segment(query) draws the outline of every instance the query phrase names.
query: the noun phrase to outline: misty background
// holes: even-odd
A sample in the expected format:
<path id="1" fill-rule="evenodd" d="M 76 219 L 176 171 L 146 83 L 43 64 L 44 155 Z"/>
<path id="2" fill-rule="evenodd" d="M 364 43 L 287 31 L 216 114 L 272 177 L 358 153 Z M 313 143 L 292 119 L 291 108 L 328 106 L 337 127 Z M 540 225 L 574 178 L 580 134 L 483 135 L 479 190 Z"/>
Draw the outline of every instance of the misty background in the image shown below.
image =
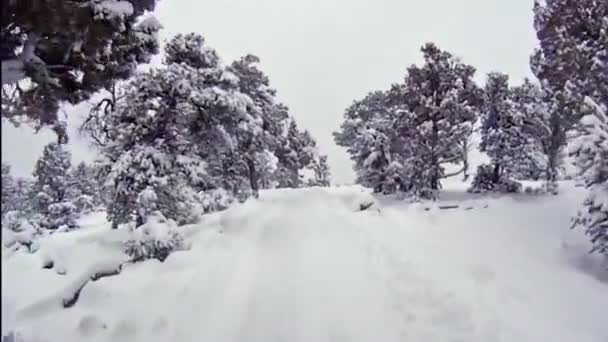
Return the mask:
<path id="1" fill-rule="evenodd" d="M 482 84 L 488 71 L 499 71 L 509 74 L 514 85 L 531 76 L 528 58 L 537 44 L 533 25 L 532 0 L 306 0 L 240 0 L 206 1 L 160 0 L 154 15 L 162 22 L 161 41 L 179 33 L 196 32 L 201 34 L 227 63 L 249 52 L 261 57 L 261 68 L 268 76 L 280 99 L 288 105 L 299 126 L 309 130 L 317 141 L 321 152 L 328 155 L 334 184 L 353 182 L 352 164 L 344 150 L 334 144 L 332 134 L 340 125 L 344 110 L 356 99 L 360 99 L 369 91 L 383 89 L 402 79 L 408 66 L 422 60 L 419 49 L 424 42 L 431 41 L 477 68 L 476 80 Z M 10 164 L 16 176 L 30 175 L 44 145 L 55 139 L 53 132 L 45 128 L 37 134 L 28 126 L 15 127 L 2 119 L 2 160 Z M 85 103 L 77 106 L 66 106 L 71 139 L 69 146 L 74 162 L 95 160 L 95 153 L 76 129 L 91 107 Z M 159 55 L 152 64 L 160 64 Z"/>

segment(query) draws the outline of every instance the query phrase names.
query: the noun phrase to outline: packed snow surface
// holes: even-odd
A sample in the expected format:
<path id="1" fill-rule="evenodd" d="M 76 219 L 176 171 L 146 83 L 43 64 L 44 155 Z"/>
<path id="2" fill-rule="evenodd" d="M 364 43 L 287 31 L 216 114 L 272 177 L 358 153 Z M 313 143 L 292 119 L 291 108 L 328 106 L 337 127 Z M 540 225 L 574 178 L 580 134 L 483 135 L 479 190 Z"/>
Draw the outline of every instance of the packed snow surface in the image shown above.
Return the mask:
<path id="1" fill-rule="evenodd" d="M 80 231 L 54 234 L 43 238 L 36 253 L 2 251 L 2 330 L 18 330 L 26 341 L 204 341 L 223 342 L 242 341 L 337 342 L 374 341 L 451 342 L 539 342 L 608 342 L 608 277 L 601 260 L 587 254 L 589 246 L 581 232 L 569 230 L 569 217 L 575 213 L 585 193 L 571 184 L 563 184 L 560 196 L 471 196 L 458 189 L 447 189 L 438 202 L 409 204 L 389 198 L 375 198 L 359 187 L 273 191 L 264 192 L 259 200 L 252 200 L 220 213 L 205 216 L 200 224 L 181 228 L 191 249 L 173 253 L 164 263 L 154 260 L 124 266 L 120 274 L 87 283 L 74 306 L 64 309 L 61 303 L 96 269 L 110 268 L 127 259 L 121 247 L 128 234 L 127 230 L 111 230 L 101 214 L 89 217 Z M 64 272 L 41 267 L 51 261 Z M 454 204 L 459 208 L 439 209 Z"/>

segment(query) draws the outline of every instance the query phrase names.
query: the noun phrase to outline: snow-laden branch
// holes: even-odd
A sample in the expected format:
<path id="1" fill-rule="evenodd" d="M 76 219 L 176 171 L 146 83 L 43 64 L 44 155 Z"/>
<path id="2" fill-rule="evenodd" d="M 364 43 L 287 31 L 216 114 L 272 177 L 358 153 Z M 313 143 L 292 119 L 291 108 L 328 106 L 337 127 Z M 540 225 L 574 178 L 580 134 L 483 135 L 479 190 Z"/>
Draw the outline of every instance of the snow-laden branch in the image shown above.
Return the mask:
<path id="1" fill-rule="evenodd" d="M 26 78 L 26 74 L 25 71 L 28 66 L 33 64 L 44 65 L 44 63 L 35 53 L 36 47 L 41 37 L 36 33 L 29 33 L 21 54 L 15 58 L 2 61 L 2 85 L 14 84 Z"/>
<path id="2" fill-rule="evenodd" d="M 446 174 L 445 174 L 440 178 L 447 178 L 451 177 L 456 176 L 464 172 L 465 170 L 464 166 L 463 168 L 458 171 L 452 173 Z"/>

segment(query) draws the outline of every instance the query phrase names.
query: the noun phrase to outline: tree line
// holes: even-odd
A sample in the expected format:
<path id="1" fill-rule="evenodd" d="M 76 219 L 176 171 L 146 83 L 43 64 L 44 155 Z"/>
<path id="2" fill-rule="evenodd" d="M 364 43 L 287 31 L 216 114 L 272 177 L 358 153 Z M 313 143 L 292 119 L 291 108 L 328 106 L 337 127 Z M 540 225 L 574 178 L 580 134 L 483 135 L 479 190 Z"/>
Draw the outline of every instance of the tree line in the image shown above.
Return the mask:
<path id="1" fill-rule="evenodd" d="M 417 198 L 436 199 L 443 179 L 464 173 L 468 178 L 468 155 L 474 130 L 481 134 L 480 150 L 489 156 L 489 163 L 479 166 L 471 183 L 470 192 L 520 192 L 522 179 L 545 179 L 541 192 L 557 193 L 557 180 L 564 176 L 563 161 L 566 154 L 572 155 L 590 193 L 574 222 L 575 226 L 582 226 L 594 244 L 593 250 L 608 255 L 608 20 L 608 3 L 594 0 L 548 0 L 534 5 L 534 24 L 540 45 L 530 57 L 530 66 L 537 80 L 525 79 L 521 85 L 511 85 L 506 74 L 494 72 L 487 75 L 484 87 L 474 83 L 475 68 L 432 43 L 427 43 L 421 48 L 424 64 L 409 66 L 402 82 L 393 85 L 387 90 L 373 91 L 347 108 L 340 128 L 334 135 L 337 144 L 346 148 L 353 161 L 358 183 L 384 194 L 400 193 Z M 447 172 L 449 165 L 458 165 L 455 172 Z"/>

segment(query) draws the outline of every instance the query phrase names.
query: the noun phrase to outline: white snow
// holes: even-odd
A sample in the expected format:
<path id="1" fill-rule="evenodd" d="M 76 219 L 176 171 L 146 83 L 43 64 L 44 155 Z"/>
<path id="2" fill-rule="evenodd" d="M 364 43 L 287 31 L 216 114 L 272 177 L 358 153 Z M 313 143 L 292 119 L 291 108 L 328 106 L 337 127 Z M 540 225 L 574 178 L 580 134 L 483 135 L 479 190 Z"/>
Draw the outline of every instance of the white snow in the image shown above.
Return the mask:
<path id="1" fill-rule="evenodd" d="M 97 17 L 109 20 L 116 18 L 124 19 L 124 18 L 132 15 L 134 11 L 133 7 L 131 3 L 127 1 L 113 0 L 95 0 L 90 3 Z"/>
<path id="2" fill-rule="evenodd" d="M 599 259 L 587 253 L 589 246 L 583 232 L 569 229 L 569 220 L 584 197 L 584 191 L 562 182 L 560 196 L 523 196 L 485 197 L 463 193 L 465 186 L 454 183 L 447 186 L 438 202 L 409 204 L 386 197 L 376 197 L 359 187 L 319 188 L 265 191 L 259 199 L 236 205 L 225 211 L 204 216 L 200 224 L 180 228 L 191 249 L 172 253 L 164 263 L 154 260 L 124 265 L 121 274 L 86 283 L 75 306 L 64 310 L 57 298 L 97 267 L 109 267 L 125 260 L 122 243 L 130 235 L 127 229 L 111 230 L 100 214 L 88 218 L 81 230 L 42 237 L 39 251 L 33 254 L 20 251 L 2 258 L 3 331 L 19 330 L 23 337 L 44 341 L 207 341 L 220 342 L 243 341 L 333 341 L 492 342 L 496 341 L 607 342 L 608 273 Z M 67 274 L 60 275 L 41 266 L 47 257 L 63 264 Z M 359 211 L 361 203 L 375 202 L 368 210 Z M 444 205 L 460 205 L 455 209 L 438 209 Z M 5 312 L 12 313 L 5 322 Z"/>

